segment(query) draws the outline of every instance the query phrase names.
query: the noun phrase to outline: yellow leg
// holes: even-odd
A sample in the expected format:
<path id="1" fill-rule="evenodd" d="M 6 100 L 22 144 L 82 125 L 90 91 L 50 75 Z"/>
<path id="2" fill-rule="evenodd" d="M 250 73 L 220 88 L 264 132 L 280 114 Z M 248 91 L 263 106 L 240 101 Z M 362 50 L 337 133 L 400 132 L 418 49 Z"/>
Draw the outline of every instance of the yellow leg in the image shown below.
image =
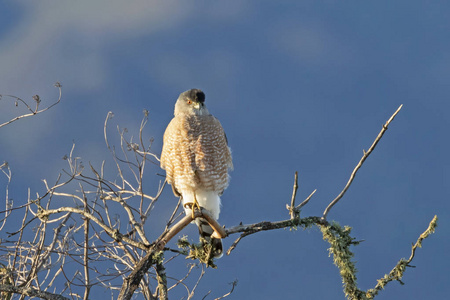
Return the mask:
<path id="1" fill-rule="evenodd" d="M 194 194 L 194 203 L 191 204 L 192 218 L 193 219 L 195 219 L 195 207 L 197 207 L 200 212 L 201 210 L 201 208 L 196 198 L 195 192 Z"/>

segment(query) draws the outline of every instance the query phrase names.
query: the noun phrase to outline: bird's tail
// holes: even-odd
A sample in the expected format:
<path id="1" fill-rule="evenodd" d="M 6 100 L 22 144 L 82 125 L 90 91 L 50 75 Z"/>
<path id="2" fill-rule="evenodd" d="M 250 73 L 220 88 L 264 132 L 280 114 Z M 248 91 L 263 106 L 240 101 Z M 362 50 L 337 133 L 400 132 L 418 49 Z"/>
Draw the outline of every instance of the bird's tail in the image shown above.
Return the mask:
<path id="1" fill-rule="evenodd" d="M 197 218 L 195 221 L 198 227 L 200 236 L 208 242 L 211 242 L 212 248 L 212 254 L 214 258 L 219 258 L 223 256 L 223 250 L 222 241 L 220 238 L 216 238 L 212 237 L 214 230 L 205 219 L 201 218 Z"/>

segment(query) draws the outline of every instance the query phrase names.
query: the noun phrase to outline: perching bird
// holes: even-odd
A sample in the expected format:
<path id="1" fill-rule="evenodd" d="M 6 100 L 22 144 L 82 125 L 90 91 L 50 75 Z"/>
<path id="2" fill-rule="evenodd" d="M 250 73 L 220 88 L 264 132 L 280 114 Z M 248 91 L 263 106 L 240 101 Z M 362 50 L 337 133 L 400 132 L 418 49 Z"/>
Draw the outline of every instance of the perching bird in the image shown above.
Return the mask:
<path id="1" fill-rule="evenodd" d="M 164 142 L 161 157 L 161 167 L 166 170 L 166 180 L 170 184 L 175 195 L 182 197 L 182 202 L 187 215 L 192 213 L 191 206 L 197 201 L 200 206 L 208 211 L 214 219 L 218 220 L 220 211 L 220 196 L 229 184 L 229 177 L 228 170 L 233 168 L 230 148 L 228 147 L 226 135 L 219 121 L 209 113 L 205 105 L 205 95 L 200 89 L 191 89 L 180 94 L 175 106 L 174 117 L 169 124 L 164 134 Z M 199 229 L 200 235 L 213 245 L 213 257 L 221 257 L 223 252 L 221 239 L 211 238 L 214 229 L 203 219 L 197 218 L 195 222 Z"/>

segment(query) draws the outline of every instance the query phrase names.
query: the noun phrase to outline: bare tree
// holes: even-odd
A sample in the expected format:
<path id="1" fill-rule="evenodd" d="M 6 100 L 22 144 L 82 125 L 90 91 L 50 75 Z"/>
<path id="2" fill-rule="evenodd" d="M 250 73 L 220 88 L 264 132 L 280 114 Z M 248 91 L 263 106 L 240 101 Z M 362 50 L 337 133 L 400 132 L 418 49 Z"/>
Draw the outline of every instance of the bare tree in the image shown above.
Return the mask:
<path id="1" fill-rule="evenodd" d="M 153 170 L 159 167 L 159 159 L 152 151 L 152 141 L 145 141 L 143 132 L 148 119 L 148 112 L 144 110 L 144 115 L 137 138 L 129 137 L 126 129 L 117 128 L 120 145 L 117 150 L 108 139 L 108 122 L 114 115 L 109 112 L 104 125 L 104 138 L 116 172 L 109 172 L 105 161 L 98 166 L 90 164 L 86 167 L 76 155 L 74 145 L 66 159 L 68 166 L 52 183 L 44 181 L 45 191 L 33 197 L 29 191 L 27 204 L 15 208 L 10 204 L 2 212 L 2 224 L 9 222 L 12 213 L 23 212 L 21 226 L 0 242 L 0 292 L 4 299 L 23 299 L 27 296 L 45 299 L 88 299 L 95 289 L 107 289 L 111 291 L 111 299 L 130 299 L 135 296 L 145 299 L 168 299 L 171 291 L 175 289 L 186 289 L 186 299 L 193 299 L 199 283 L 204 276 L 206 267 L 215 267 L 210 244 L 192 244 L 183 238 L 177 241 L 177 247 L 167 245 L 179 232 L 194 219 L 179 211 L 180 202 L 164 219 L 168 220 L 161 226 L 147 226 L 152 219 L 158 219 L 157 215 L 152 214 L 165 187 L 164 176 L 153 178 L 155 188 L 147 188 L 149 168 Z M 433 218 L 429 226 L 413 246 L 409 260 L 402 259 L 370 290 L 361 290 L 357 285 L 355 265 L 350 247 L 359 243 L 351 235 L 351 228 L 326 219 L 329 212 L 345 194 L 362 165 L 372 152 L 401 108 L 401 105 L 384 125 L 371 146 L 363 155 L 351 174 L 348 182 L 338 196 L 326 207 L 322 216 L 300 217 L 302 207 L 308 204 L 315 191 L 299 204 L 295 204 L 299 179 L 295 172 L 293 191 L 286 219 L 279 221 L 267 221 L 225 228 L 212 219 L 205 210 L 196 210 L 194 218 L 200 217 L 205 218 L 215 230 L 215 236 L 222 238 L 239 235 L 227 252 L 228 256 L 246 236 L 264 231 L 285 228 L 305 228 L 317 226 L 330 246 L 330 251 L 344 283 L 344 293 L 348 299 L 373 299 L 389 282 L 401 280 L 423 239 L 433 232 L 438 218 Z M 191 258 L 194 262 L 186 270 L 186 274 L 173 278 L 166 274 L 167 263 L 181 257 Z M 0 168 L 10 181 L 10 169 L 4 163 Z M 233 281 L 230 291 L 224 295 L 216 295 L 218 300 L 231 294 L 237 284 Z M 187 284 L 187 278 L 197 277 L 193 284 Z"/>

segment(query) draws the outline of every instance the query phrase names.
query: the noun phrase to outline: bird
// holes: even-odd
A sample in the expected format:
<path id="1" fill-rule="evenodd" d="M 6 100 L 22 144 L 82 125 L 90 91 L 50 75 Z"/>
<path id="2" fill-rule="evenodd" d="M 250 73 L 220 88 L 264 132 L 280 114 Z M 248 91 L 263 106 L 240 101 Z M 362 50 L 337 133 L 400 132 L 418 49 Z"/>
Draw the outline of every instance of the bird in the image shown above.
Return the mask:
<path id="1" fill-rule="evenodd" d="M 163 145 L 160 162 L 161 166 L 166 172 L 166 181 L 171 185 L 174 195 L 181 198 L 186 215 L 193 214 L 193 204 L 206 210 L 217 221 L 219 217 L 221 204 L 220 197 L 228 186 L 230 181 L 229 170 L 233 170 L 233 165 L 231 153 L 225 132 L 219 120 L 210 113 L 205 104 L 205 93 L 199 89 L 190 89 L 180 94 L 175 104 L 174 116 L 166 128 L 163 139 Z M 212 237 L 214 230 L 205 219 L 197 217 L 194 221 L 198 227 L 200 236 L 212 245 L 212 254 L 214 258 L 220 258 L 223 254 L 223 248 L 221 239 Z"/>

